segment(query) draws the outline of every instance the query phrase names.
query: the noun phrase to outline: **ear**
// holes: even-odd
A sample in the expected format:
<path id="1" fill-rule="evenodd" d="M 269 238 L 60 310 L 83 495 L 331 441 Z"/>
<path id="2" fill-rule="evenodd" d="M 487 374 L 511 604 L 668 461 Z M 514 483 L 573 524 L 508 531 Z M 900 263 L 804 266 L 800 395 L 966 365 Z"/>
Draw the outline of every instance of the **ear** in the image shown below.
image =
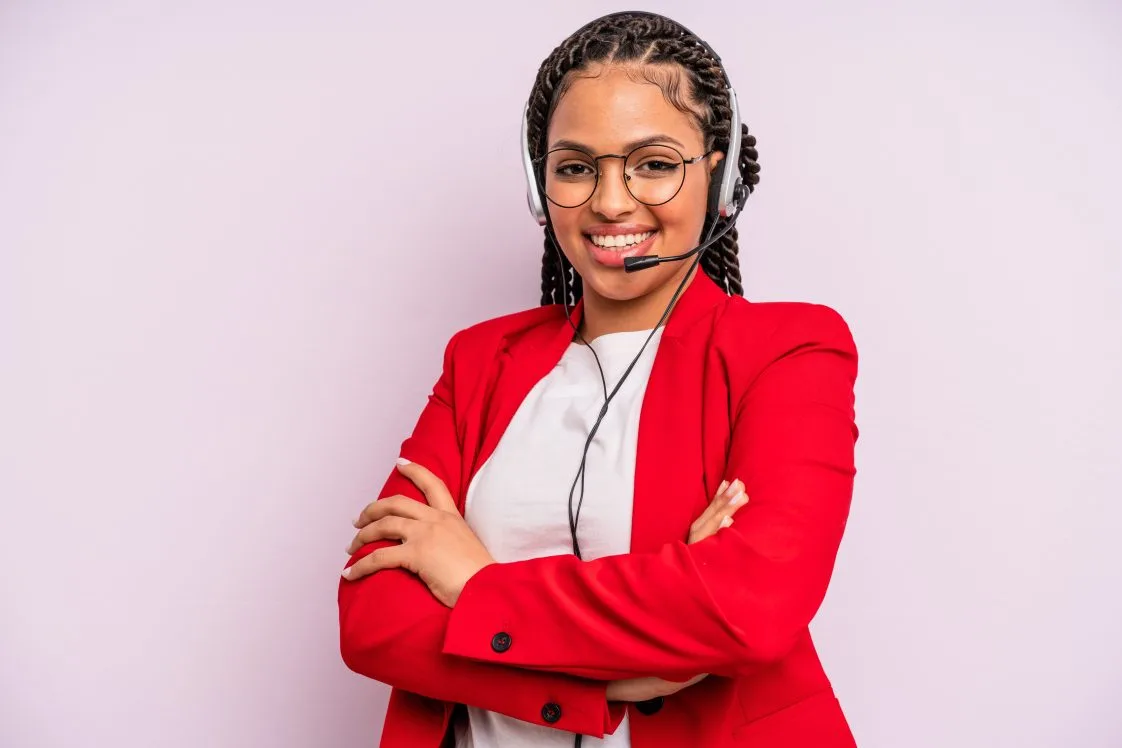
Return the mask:
<path id="1" fill-rule="evenodd" d="M 725 153 L 721 151 L 715 151 L 710 157 L 711 166 L 710 167 L 708 196 L 707 200 L 706 229 L 711 221 L 715 220 L 718 214 L 719 195 L 726 163 L 725 158 Z"/>
<path id="2" fill-rule="evenodd" d="M 712 172 L 717 169 L 724 159 L 726 154 L 722 151 L 714 151 L 709 157 L 711 173 Z"/>

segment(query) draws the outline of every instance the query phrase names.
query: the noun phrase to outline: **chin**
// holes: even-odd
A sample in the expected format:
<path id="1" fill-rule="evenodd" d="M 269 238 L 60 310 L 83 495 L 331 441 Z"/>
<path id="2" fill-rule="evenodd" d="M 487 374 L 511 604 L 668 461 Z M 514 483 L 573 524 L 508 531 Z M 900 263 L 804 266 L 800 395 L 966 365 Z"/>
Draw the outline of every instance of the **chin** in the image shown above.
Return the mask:
<path id="1" fill-rule="evenodd" d="M 586 295 L 590 292 L 601 298 L 613 301 L 623 302 L 632 300 L 643 295 L 642 290 L 634 287 L 629 287 L 629 284 L 616 283 L 602 284 L 585 280 L 584 285 L 584 291 Z"/>
<path id="2" fill-rule="evenodd" d="M 658 284 L 651 282 L 657 279 L 650 275 L 652 269 L 645 270 L 630 274 L 622 270 L 610 270 L 594 267 L 581 274 L 585 293 L 593 293 L 597 296 L 609 300 L 623 302 L 642 297 L 651 291 Z"/>
<path id="3" fill-rule="evenodd" d="M 652 240 L 638 252 L 625 252 L 616 257 L 603 252 L 596 252 L 585 235 L 581 234 L 571 243 L 577 245 L 575 253 L 566 252 L 570 260 L 577 258 L 579 262 L 573 263 L 582 279 L 585 291 L 607 300 L 625 302 L 645 296 L 664 281 L 665 272 L 660 272 L 660 268 L 650 268 L 632 273 L 625 272 L 622 257 L 660 254 L 657 242 Z"/>

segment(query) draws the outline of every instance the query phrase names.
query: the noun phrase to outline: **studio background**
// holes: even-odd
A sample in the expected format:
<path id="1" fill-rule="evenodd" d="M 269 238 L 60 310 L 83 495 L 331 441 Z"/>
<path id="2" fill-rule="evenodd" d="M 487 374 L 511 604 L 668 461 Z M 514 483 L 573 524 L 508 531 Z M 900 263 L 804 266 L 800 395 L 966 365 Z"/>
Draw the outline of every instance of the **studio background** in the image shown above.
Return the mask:
<path id="1" fill-rule="evenodd" d="M 0 745 L 10 748 L 186 746 L 299 748 L 375 746 L 389 689 L 347 672 L 338 655 L 335 592 L 353 517 L 381 486 L 437 375 L 445 340 L 464 325 L 537 304 L 542 235 L 526 210 L 518 148 L 519 119 L 538 64 L 571 30 L 622 5 L 584 0 L 563 3 L 195 2 L 7 2 L 0 3 L 0 441 Z M 832 587 L 814 628 L 823 659 L 862 748 L 1116 748 L 1122 744 L 1122 554 L 1122 395 L 1122 139 L 1122 7 L 1114 2 L 693 2 L 649 2 L 697 32 L 722 54 L 761 152 L 762 180 L 739 225 L 746 294 L 753 300 L 808 300 L 835 306 L 849 321 L 860 349 L 858 474 L 853 510 Z"/>

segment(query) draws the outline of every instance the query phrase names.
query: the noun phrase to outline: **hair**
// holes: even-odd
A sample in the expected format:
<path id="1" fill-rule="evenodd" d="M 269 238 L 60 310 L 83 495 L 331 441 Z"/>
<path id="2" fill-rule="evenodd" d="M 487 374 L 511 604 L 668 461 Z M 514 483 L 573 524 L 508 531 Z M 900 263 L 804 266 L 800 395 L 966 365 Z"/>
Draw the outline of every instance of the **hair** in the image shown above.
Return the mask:
<path id="1" fill-rule="evenodd" d="M 631 76 L 660 86 L 668 102 L 693 118 L 703 134 L 707 149 L 728 150 L 731 111 L 725 75 L 720 63 L 701 40 L 673 20 L 647 13 L 618 13 L 596 20 L 564 40 L 541 64 L 533 88 L 526 117 L 531 158 L 544 156 L 547 125 L 559 100 L 580 74 L 587 73 L 593 65 L 624 64 Z M 583 294 L 583 282 L 566 257 L 552 247 L 547 228 L 544 244 L 541 278 L 541 304 L 576 303 Z M 715 245 L 702 254 L 701 267 L 726 293 L 743 295 L 743 289 L 738 257 L 737 229 L 733 228 Z M 747 189 L 752 192 L 760 179 L 755 137 L 742 125 L 741 149 L 736 159 Z"/>

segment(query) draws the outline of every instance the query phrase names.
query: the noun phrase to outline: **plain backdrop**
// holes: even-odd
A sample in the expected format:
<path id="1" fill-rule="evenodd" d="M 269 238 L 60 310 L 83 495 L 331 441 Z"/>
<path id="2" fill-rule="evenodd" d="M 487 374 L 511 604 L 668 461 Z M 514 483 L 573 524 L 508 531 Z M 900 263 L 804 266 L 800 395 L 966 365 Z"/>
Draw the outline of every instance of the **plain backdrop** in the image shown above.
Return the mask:
<path id="1" fill-rule="evenodd" d="M 519 117 L 539 62 L 572 30 L 619 4 L 581 0 L 550 4 L 488 0 L 463 4 L 223 0 L 202 2 L 0 2 L 0 497 L 0 743 L 4 748 L 376 746 L 388 689 L 347 671 L 338 654 L 335 593 L 353 516 L 380 488 L 436 377 L 445 340 L 464 325 L 537 304 L 541 233 L 526 211 L 518 149 Z M 823 659 L 862 748 L 1117 748 L 1122 745 L 1122 188 L 1122 5 L 1101 2 L 692 2 L 650 2 L 697 32 L 722 54 L 761 152 L 762 181 L 739 226 L 748 298 L 825 302 L 847 317 L 860 347 L 858 476 L 853 511 L 831 589 L 814 627 Z"/>

